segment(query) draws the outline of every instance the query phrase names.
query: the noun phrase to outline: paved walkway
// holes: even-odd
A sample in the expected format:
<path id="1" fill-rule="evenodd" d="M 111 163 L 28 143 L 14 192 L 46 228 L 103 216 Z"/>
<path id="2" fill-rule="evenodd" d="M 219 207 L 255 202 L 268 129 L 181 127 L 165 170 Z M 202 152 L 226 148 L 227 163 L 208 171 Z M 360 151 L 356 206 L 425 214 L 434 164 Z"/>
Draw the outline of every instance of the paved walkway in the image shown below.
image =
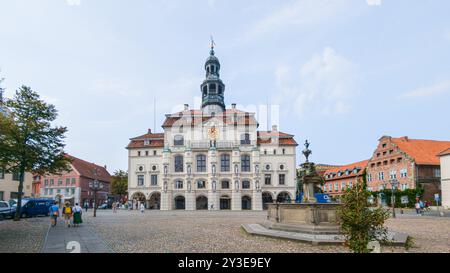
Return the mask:
<path id="1" fill-rule="evenodd" d="M 64 226 L 62 220 L 54 227 L 49 227 L 47 235 L 45 239 L 44 245 L 41 251 L 43 253 L 109 253 L 113 252 L 103 241 L 102 239 L 89 229 L 85 224 L 78 227 L 71 227 L 69 228 Z"/>

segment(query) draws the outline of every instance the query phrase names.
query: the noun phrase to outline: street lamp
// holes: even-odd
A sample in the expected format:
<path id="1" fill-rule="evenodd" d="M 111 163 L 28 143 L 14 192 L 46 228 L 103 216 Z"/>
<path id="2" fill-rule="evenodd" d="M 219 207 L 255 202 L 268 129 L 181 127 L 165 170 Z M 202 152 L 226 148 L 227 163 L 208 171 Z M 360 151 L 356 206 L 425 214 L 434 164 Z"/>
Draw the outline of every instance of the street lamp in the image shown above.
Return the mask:
<path id="1" fill-rule="evenodd" d="M 104 188 L 103 183 L 98 181 L 97 176 L 98 178 L 98 173 L 96 168 L 94 171 L 95 180 L 89 182 L 89 187 L 94 193 L 94 212 L 93 217 L 96 217 L 97 203 L 97 192 L 102 189 Z"/>
<path id="2" fill-rule="evenodd" d="M 393 212 L 393 218 L 396 218 L 395 209 L 395 189 L 398 187 L 399 183 L 397 179 L 390 179 L 389 182 L 391 186 L 391 190 L 392 192 L 391 196 L 391 200 Z"/>

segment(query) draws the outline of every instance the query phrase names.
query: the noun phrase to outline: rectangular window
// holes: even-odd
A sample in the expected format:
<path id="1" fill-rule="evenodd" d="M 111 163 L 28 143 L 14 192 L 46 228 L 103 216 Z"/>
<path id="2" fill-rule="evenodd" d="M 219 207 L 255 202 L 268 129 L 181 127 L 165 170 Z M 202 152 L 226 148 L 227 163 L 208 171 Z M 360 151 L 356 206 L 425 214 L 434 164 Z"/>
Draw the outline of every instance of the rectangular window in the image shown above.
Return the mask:
<path id="1" fill-rule="evenodd" d="M 154 157 L 155 156 L 157 155 L 157 151 L 155 149 L 153 152 Z"/>
<path id="2" fill-rule="evenodd" d="M 246 180 L 242 181 L 242 189 L 250 189 L 250 182 L 251 181 Z"/>
<path id="3" fill-rule="evenodd" d="M 2 191 L 0 191 L 0 200 L 3 201 L 4 201 L 4 192 Z"/>
<path id="4" fill-rule="evenodd" d="M 151 186 L 157 186 L 158 184 L 158 182 L 157 175 L 151 175 Z"/>
<path id="5" fill-rule="evenodd" d="M 370 172 L 367 176 L 367 181 L 370 182 L 372 181 L 372 175 Z"/>
<path id="6" fill-rule="evenodd" d="M 229 172 L 230 170 L 230 155 L 228 154 L 222 154 L 221 157 L 221 171 L 224 172 Z"/>
<path id="7" fill-rule="evenodd" d="M 441 173 L 439 168 L 435 168 L 434 171 L 434 177 L 438 178 L 441 177 Z"/>
<path id="8" fill-rule="evenodd" d="M 183 172 L 184 170 L 183 156 L 175 156 L 175 172 Z"/>
<path id="9" fill-rule="evenodd" d="M 265 174 L 265 185 L 271 185 L 271 174 Z"/>
<path id="10" fill-rule="evenodd" d="M 71 180 L 71 184 L 74 185 L 76 184 L 76 178 L 72 178 Z"/>
<path id="11" fill-rule="evenodd" d="M 332 183 L 329 183 L 328 186 L 328 191 L 330 191 L 331 193 L 332 189 Z"/>
<path id="12" fill-rule="evenodd" d="M 392 170 L 390 173 L 390 179 L 396 179 L 397 177 L 397 171 L 396 170 Z"/>
<path id="13" fill-rule="evenodd" d="M 285 174 L 279 174 L 279 185 L 285 185 Z"/>
<path id="14" fill-rule="evenodd" d="M 145 151 L 146 156 L 149 156 L 149 151 Z"/>
<path id="15" fill-rule="evenodd" d="M 47 179 L 44 180 L 44 185 L 47 186 L 49 185 L 49 180 Z"/>
<path id="16" fill-rule="evenodd" d="M 138 151 L 138 156 L 141 156 L 141 151 Z"/>
<path id="17" fill-rule="evenodd" d="M 144 184 L 144 175 L 138 175 L 137 178 L 138 179 L 137 184 L 139 186 L 143 186 Z"/>
<path id="18" fill-rule="evenodd" d="M 400 172 L 400 177 L 402 178 L 406 178 L 407 176 L 407 169 L 401 169 Z"/>
<path id="19" fill-rule="evenodd" d="M 75 188 L 72 188 L 71 190 L 71 194 L 74 195 L 75 195 Z"/>
<path id="20" fill-rule="evenodd" d="M 58 186 L 61 186 L 63 184 L 63 180 L 62 179 L 58 179 Z"/>
<path id="21" fill-rule="evenodd" d="M 353 184 L 352 186 L 352 181 L 349 181 L 348 186 L 350 188 L 352 188 Z"/>
<path id="22" fill-rule="evenodd" d="M 50 179 L 50 185 L 53 186 L 54 184 L 54 179 Z"/>
<path id="23" fill-rule="evenodd" d="M 4 179 L 5 178 L 5 174 L 3 170 L 0 170 L 0 179 Z"/>
<path id="24" fill-rule="evenodd" d="M 346 186 L 346 182 L 342 182 L 341 185 L 341 190 L 344 190 Z"/>
<path id="25" fill-rule="evenodd" d="M 13 177 L 12 180 L 15 181 L 20 181 L 20 174 L 18 173 L 13 173 Z"/>
<path id="26" fill-rule="evenodd" d="M 206 172 L 206 156 L 204 155 L 197 155 L 197 172 Z"/>
<path id="27" fill-rule="evenodd" d="M 339 183 L 337 182 L 335 182 L 334 186 L 334 190 L 337 191 L 339 190 Z"/>
<path id="28" fill-rule="evenodd" d="M 250 172 L 251 167 L 250 166 L 250 156 L 248 155 L 243 155 L 241 158 L 241 171 L 244 172 Z"/>
<path id="29" fill-rule="evenodd" d="M 380 181 L 384 181 L 384 172 L 379 172 L 378 177 Z"/>
<path id="30" fill-rule="evenodd" d="M 66 178 L 66 185 L 69 185 L 70 183 L 70 178 Z"/>

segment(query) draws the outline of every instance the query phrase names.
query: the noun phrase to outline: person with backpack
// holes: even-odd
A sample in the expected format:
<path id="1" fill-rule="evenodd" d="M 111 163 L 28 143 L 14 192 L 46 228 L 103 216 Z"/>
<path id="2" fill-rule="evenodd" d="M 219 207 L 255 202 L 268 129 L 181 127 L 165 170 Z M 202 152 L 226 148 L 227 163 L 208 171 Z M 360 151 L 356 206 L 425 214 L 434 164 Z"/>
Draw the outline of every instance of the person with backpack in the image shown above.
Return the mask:
<path id="1" fill-rule="evenodd" d="M 73 223 L 74 227 L 80 226 L 78 225 L 82 223 L 82 210 L 81 205 L 80 207 L 78 203 L 77 202 L 73 208 L 72 207 L 73 215 Z"/>
<path id="2" fill-rule="evenodd" d="M 59 204 L 57 200 L 51 207 L 50 205 L 49 211 L 51 219 L 51 225 L 52 227 L 56 226 L 57 222 L 57 218 L 59 217 Z"/>
<path id="3" fill-rule="evenodd" d="M 64 217 L 64 222 L 67 227 L 70 227 L 70 223 L 72 215 L 72 209 L 69 202 L 66 202 L 64 208 L 63 206 L 63 211 L 62 213 Z"/>

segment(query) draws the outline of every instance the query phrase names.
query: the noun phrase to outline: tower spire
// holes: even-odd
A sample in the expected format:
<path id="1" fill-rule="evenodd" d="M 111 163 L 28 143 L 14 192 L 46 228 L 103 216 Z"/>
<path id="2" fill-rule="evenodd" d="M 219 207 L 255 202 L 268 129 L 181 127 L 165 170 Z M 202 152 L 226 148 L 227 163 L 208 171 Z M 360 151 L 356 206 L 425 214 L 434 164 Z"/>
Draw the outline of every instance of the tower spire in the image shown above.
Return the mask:
<path id="1" fill-rule="evenodd" d="M 202 109 L 204 113 L 214 115 L 223 112 L 225 109 L 224 96 L 225 86 L 220 78 L 220 64 L 219 59 L 215 56 L 215 52 L 214 50 L 216 45 L 212 36 L 211 35 L 210 55 L 207 59 L 204 67 L 206 71 L 206 77 L 201 86 L 202 98 Z"/>

